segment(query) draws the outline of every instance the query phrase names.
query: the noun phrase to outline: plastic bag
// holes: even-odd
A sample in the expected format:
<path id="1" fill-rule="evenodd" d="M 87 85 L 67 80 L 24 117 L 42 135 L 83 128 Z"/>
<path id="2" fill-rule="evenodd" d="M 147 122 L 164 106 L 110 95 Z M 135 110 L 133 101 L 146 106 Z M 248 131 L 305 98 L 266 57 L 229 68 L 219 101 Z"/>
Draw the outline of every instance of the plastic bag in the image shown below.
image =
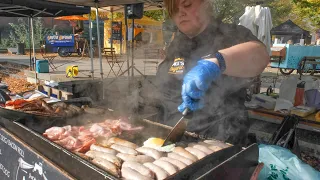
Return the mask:
<path id="1" fill-rule="evenodd" d="M 260 144 L 259 147 L 259 162 L 264 163 L 264 167 L 259 175 L 259 180 L 316 180 L 320 180 L 320 173 L 307 164 L 301 161 L 297 156 L 290 152 L 290 150 L 278 146 L 272 145 L 268 145 Z"/>

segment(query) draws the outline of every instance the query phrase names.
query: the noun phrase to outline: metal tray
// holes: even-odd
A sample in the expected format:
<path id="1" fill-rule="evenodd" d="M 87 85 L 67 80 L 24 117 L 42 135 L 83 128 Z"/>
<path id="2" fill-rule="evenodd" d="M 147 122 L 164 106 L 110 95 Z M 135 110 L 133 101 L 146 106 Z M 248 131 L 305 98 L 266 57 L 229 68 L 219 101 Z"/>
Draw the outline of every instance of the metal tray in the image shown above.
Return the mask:
<path id="1" fill-rule="evenodd" d="M 81 180 L 84 179 L 93 179 L 97 180 L 108 179 L 117 179 L 117 178 L 74 153 L 71 152 L 45 138 L 41 134 L 44 132 L 38 132 L 24 125 L 24 120 L 10 121 L 1 118 L 1 123 L 10 131 L 41 153 L 53 162 L 62 168 L 76 178 Z M 211 155 L 195 163 L 170 177 L 168 179 L 199 179 L 211 177 L 219 172 L 225 172 L 227 169 L 230 174 L 235 168 L 240 166 L 234 166 L 241 163 L 242 173 L 249 177 L 252 173 L 258 164 L 258 148 L 254 146 L 241 152 L 241 147 L 236 146 L 232 146 Z M 139 121 L 140 124 L 144 124 L 148 130 L 138 134 L 138 137 L 126 137 L 127 140 L 132 141 L 140 145 L 148 137 L 165 137 L 170 130 L 170 127 L 156 123 L 151 122 L 147 120 Z M 183 139 L 183 143 L 182 144 L 199 140 L 194 133 L 186 133 Z M 255 153 L 249 153 L 249 151 L 253 151 Z M 217 178 L 221 180 L 225 178 Z"/>

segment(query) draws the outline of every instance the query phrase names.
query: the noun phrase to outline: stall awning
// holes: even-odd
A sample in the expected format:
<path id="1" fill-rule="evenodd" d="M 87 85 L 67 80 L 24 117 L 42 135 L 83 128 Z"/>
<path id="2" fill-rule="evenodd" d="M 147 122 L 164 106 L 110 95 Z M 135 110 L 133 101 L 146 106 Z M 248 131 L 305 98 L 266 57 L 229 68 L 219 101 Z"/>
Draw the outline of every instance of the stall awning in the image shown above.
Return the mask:
<path id="1" fill-rule="evenodd" d="M 11 17 L 53 17 L 57 16 L 78 15 L 86 14 L 90 13 L 90 7 L 86 6 L 79 6 L 67 4 L 51 2 L 46 1 L 42 0 L 1 0 L 0 3 L 0 16 Z"/>
<path id="2" fill-rule="evenodd" d="M 271 34 L 274 35 L 302 35 L 306 37 L 310 36 L 310 32 L 300 27 L 290 20 L 289 20 L 285 22 L 276 27 L 275 27 L 271 30 Z"/>
<path id="3" fill-rule="evenodd" d="M 163 0 L 99 0 L 98 2 L 98 6 L 101 7 L 111 6 L 118 5 L 134 4 L 141 3 L 150 3 L 148 4 L 163 2 Z M 48 0 L 48 1 L 64 3 L 71 4 L 75 4 L 79 5 L 95 7 L 95 0 Z"/>

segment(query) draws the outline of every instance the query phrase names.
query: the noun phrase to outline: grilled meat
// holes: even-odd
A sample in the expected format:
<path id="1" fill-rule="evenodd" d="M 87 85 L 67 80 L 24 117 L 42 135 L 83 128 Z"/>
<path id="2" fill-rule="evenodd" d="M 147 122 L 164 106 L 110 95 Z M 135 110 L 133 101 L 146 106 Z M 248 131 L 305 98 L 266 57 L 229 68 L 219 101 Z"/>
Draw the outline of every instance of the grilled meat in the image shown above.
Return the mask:
<path id="1" fill-rule="evenodd" d="M 172 175 L 176 173 L 177 171 L 178 173 L 178 168 L 170 163 L 166 161 L 161 160 L 157 160 L 154 162 L 152 163 L 160 167 L 166 171 L 169 175 Z"/>
<path id="2" fill-rule="evenodd" d="M 192 147 L 188 147 L 184 149 L 186 150 L 195 156 L 199 159 L 201 159 L 205 157 L 207 155 L 202 151 Z"/>
<path id="3" fill-rule="evenodd" d="M 174 152 L 193 161 L 194 162 L 195 162 L 199 159 L 197 157 L 186 150 L 184 148 L 180 147 L 175 147 L 173 151 Z"/>
<path id="4" fill-rule="evenodd" d="M 182 156 L 176 153 L 169 153 L 168 156 L 170 158 L 178 160 L 182 162 L 187 165 L 190 165 L 194 162 L 192 160 Z"/>
<path id="5" fill-rule="evenodd" d="M 149 156 L 143 155 L 137 155 L 137 156 L 129 154 L 119 153 L 117 155 L 118 159 L 119 158 L 126 162 L 126 161 L 133 162 L 144 163 L 149 162 L 153 162 L 155 159 Z"/>
<path id="6" fill-rule="evenodd" d="M 97 151 L 110 154 L 116 155 L 117 153 L 117 151 L 113 149 L 108 148 L 98 144 L 92 144 L 90 148 L 90 150 L 95 151 Z"/>
<path id="7" fill-rule="evenodd" d="M 105 170 L 113 175 L 117 177 L 120 177 L 120 169 L 114 164 L 110 162 L 109 161 L 102 158 L 94 158 L 92 162 L 101 168 Z"/>
<path id="8" fill-rule="evenodd" d="M 122 167 L 121 172 L 122 176 L 124 179 L 133 180 L 151 180 L 153 179 L 145 176 L 144 176 L 138 172 L 130 168 L 124 167 Z"/>
<path id="9" fill-rule="evenodd" d="M 116 156 L 112 154 L 105 153 L 97 151 L 93 151 L 92 150 L 88 151 L 85 155 L 94 159 L 97 158 L 101 158 L 107 160 L 112 163 L 119 167 L 121 167 L 121 160 Z"/>
<path id="10" fill-rule="evenodd" d="M 164 157 L 164 153 L 158 151 L 154 149 L 146 147 L 142 147 L 138 148 L 135 150 L 142 154 L 144 154 L 148 156 L 153 157 L 155 159 L 160 159 L 163 155 Z"/>
<path id="11" fill-rule="evenodd" d="M 134 155 L 138 155 L 138 152 L 135 150 L 131 148 L 124 146 L 116 144 L 112 144 L 114 145 L 111 145 L 111 148 L 121 153 L 129 154 Z"/>
<path id="12" fill-rule="evenodd" d="M 130 142 L 119 138 L 113 137 L 114 138 L 110 138 L 108 141 L 108 143 L 109 145 L 116 144 L 127 147 L 134 149 L 136 149 L 139 147 L 135 144 Z"/>
<path id="13" fill-rule="evenodd" d="M 167 157 L 163 157 L 159 159 L 165 161 L 166 161 L 172 164 L 177 167 L 178 167 L 179 170 L 181 170 L 185 168 L 186 166 L 187 168 L 187 165 L 180 161 L 172 158 Z"/>
<path id="14" fill-rule="evenodd" d="M 125 162 L 122 164 L 122 168 L 130 168 L 138 172 L 142 175 L 153 179 L 154 177 L 154 173 L 148 169 L 148 168 L 139 163 L 135 162 Z"/>
<path id="15" fill-rule="evenodd" d="M 169 175 L 165 170 L 156 165 L 152 163 L 144 163 L 143 165 L 150 169 L 156 176 L 156 179 L 158 180 L 162 180 L 168 177 Z"/>

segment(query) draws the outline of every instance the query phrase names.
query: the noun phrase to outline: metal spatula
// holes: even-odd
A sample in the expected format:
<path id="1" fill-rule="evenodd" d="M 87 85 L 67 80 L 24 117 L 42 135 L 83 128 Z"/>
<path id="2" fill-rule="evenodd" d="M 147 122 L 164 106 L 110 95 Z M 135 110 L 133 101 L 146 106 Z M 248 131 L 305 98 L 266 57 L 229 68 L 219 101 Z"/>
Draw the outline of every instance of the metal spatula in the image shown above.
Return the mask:
<path id="1" fill-rule="evenodd" d="M 183 136 L 185 132 L 187 127 L 188 119 L 186 119 L 186 117 L 189 113 L 189 109 L 187 108 L 183 111 L 182 115 L 183 115 L 182 117 L 176 124 L 169 134 L 166 138 L 164 144 L 161 146 L 166 146 L 180 141 Z"/>

